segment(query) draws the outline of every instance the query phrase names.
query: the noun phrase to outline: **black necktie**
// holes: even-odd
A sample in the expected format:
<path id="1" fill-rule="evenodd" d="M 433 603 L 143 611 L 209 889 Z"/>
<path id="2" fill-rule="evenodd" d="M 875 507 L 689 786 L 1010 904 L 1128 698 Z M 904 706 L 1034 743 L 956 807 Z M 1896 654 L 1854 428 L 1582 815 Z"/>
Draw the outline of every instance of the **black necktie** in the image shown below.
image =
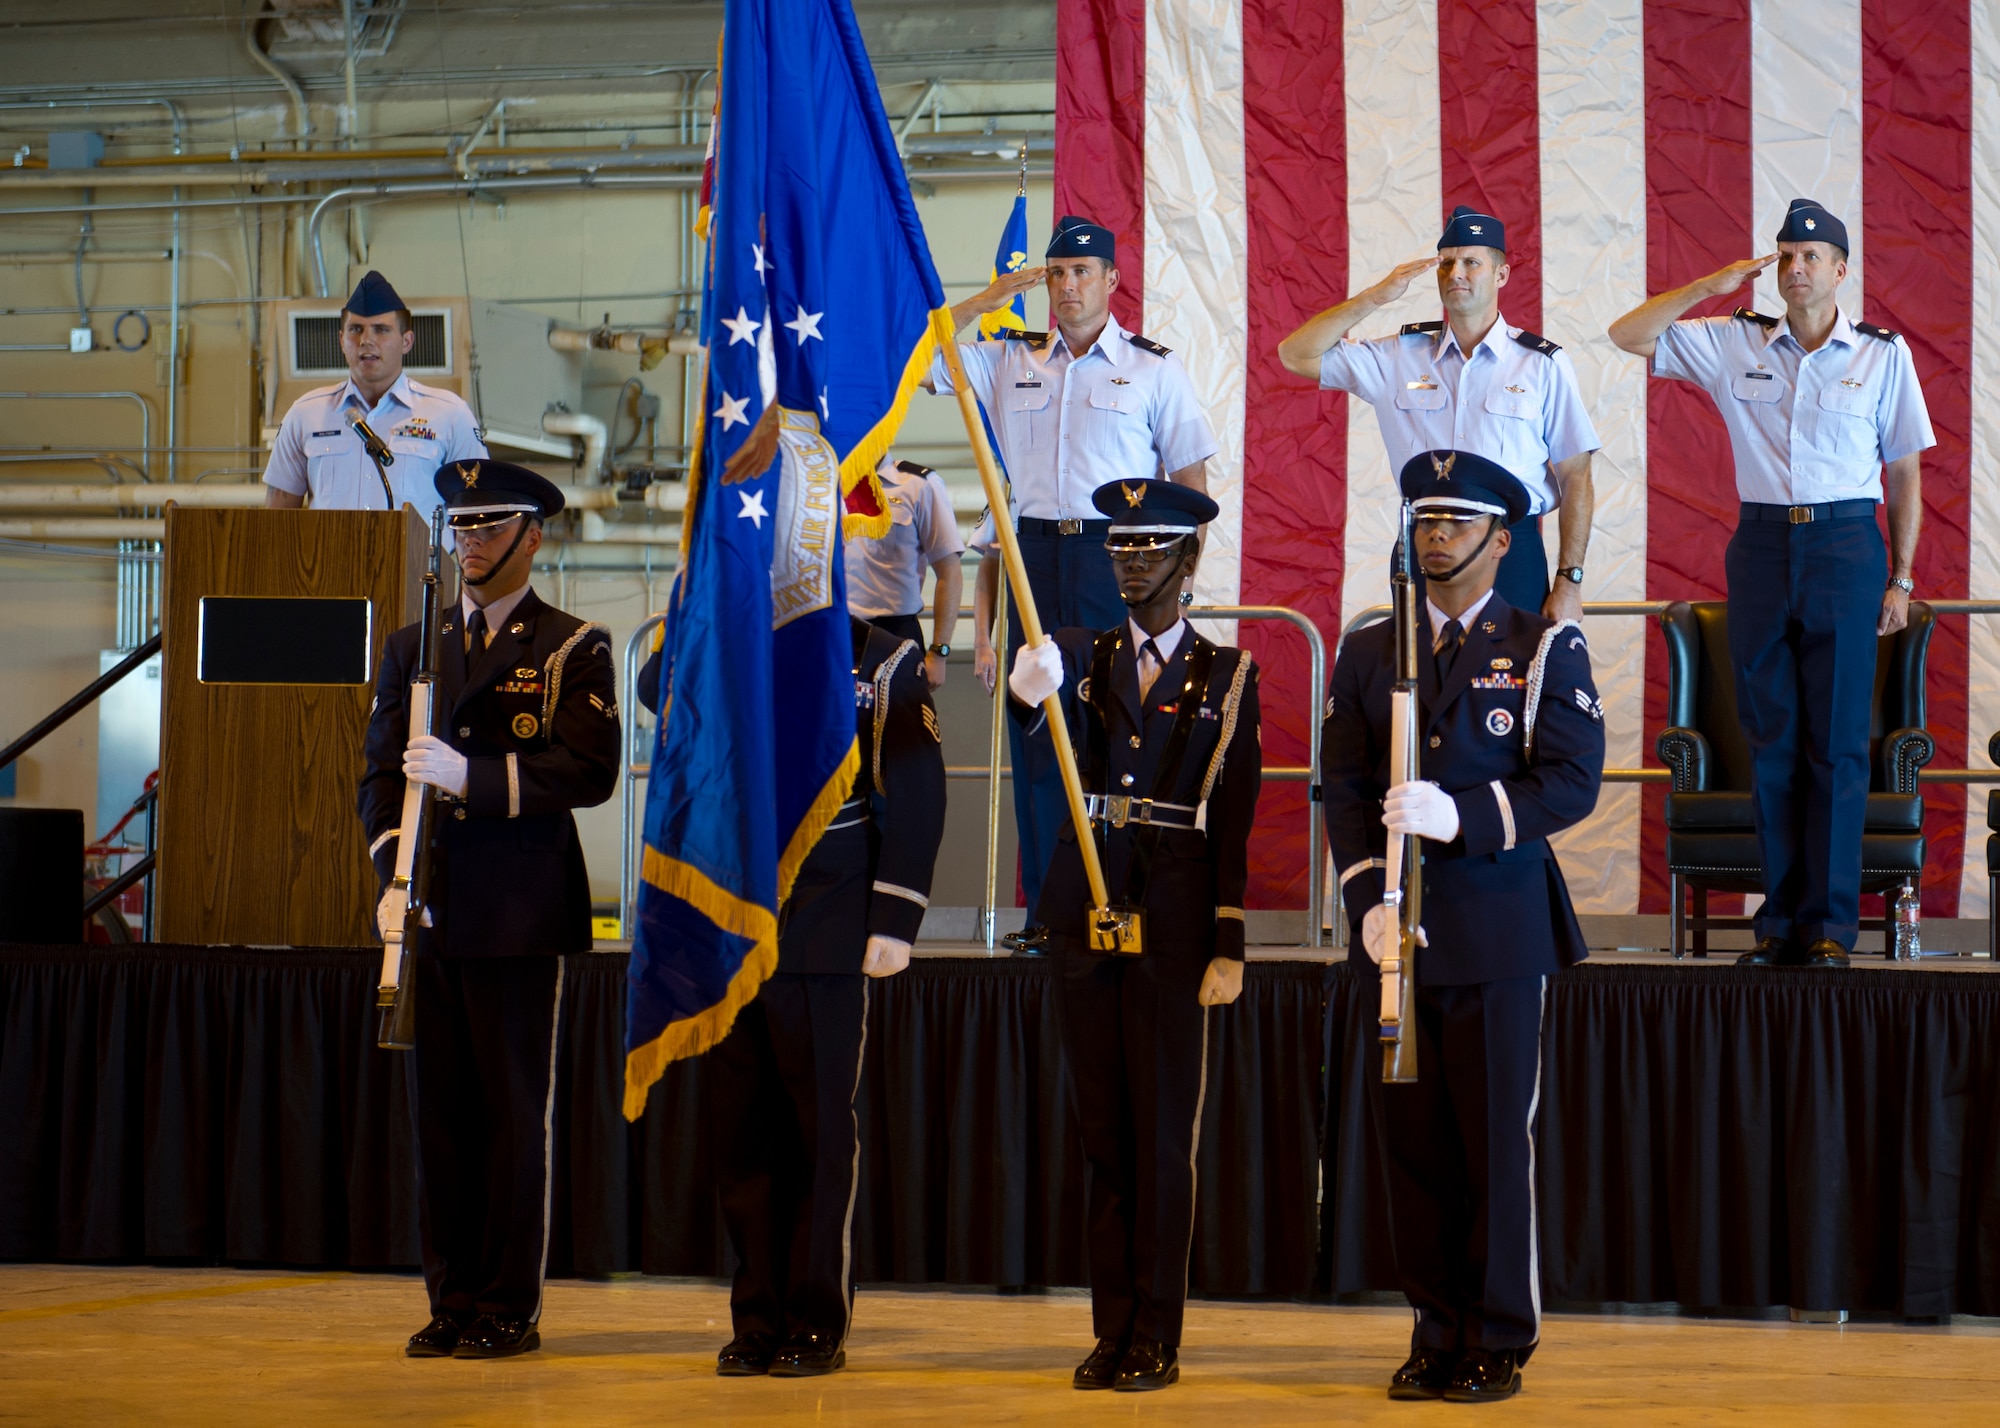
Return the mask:
<path id="1" fill-rule="evenodd" d="M 1448 676 L 1463 639 L 1464 631 L 1459 621 L 1452 619 L 1445 624 L 1434 656 L 1438 680 L 1441 685 Z"/>
<path id="2" fill-rule="evenodd" d="M 474 608 L 466 622 L 467 650 L 469 660 L 474 663 L 485 650 L 487 643 L 487 628 L 486 619 L 483 609 Z"/>
<path id="3" fill-rule="evenodd" d="M 1141 646 L 1138 674 L 1142 702 L 1149 693 L 1150 689 L 1164 669 L 1165 662 L 1154 640 L 1149 638 Z M 1151 675 L 1147 674 L 1145 661 L 1149 655 L 1153 663 Z"/>

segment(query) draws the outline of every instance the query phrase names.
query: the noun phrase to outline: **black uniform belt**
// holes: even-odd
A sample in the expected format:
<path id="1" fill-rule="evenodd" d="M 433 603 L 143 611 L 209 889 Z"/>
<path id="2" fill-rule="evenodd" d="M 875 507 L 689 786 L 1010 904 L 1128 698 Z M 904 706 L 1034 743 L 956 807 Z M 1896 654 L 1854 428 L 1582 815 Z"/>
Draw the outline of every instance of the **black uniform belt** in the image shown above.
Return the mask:
<path id="1" fill-rule="evenodd" d="M 1051 520 L 1039 518 L 1020 517 L 1017 528 L 1020 534 L 1036 536 L 1065 536 L 1086 535 L 1101 540 L 1108 535 L 1112 523 L 1107 519 L 1071 519 Z"/>
<path id="2" fill-rule="evenodd" d="M 1113 828 L 1134 824 L 1195 829 L 1198 811 L 1195 807 L 1124 795 L 1086 794 L 1085 799 L 1086 811 L 1091 820 Z"/>
<path id="3" fill-rule="evenodd" d="M 1876 505 L 1872 499 L 1855 499 L 1810 505 L 1792 505 L 1752 502 L 1741 502 L 1740 520 L 1796 525 L 1833 520 L 1873 519 Z"/>

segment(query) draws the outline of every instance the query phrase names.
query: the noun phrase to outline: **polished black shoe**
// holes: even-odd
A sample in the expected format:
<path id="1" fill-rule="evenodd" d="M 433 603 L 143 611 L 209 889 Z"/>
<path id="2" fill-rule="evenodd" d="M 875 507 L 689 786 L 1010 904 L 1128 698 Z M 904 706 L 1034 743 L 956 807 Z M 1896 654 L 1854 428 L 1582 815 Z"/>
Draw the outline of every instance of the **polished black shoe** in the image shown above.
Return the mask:
<path id="1" fill-rule="evenodd" d="M 1114 1387 L 1127 1347 L 1119 1341 L 1108 1337 L 1098 1340 L 1091 1354 L 1076 1369 L 1073 1376 L 1073 1388 L 1080 1390 L 1108 1390 Z"/>
<path id="2" fill-rule="evenodd" d="M 1001 941 L 1017 955 L 1040 956 L 1048 954 L 1051 935 L 1049 927 L 1039 925 L 1031 925 L 1002 936 Z"/>
<path id="3" fill-rule="evenodd" d="M 1120 1362 L 1113 1387 L 1116 1391 L 1135 1392 L 1162 1389 L 1178 1381 L 1177 1349 L 1144 1337 L 1135 1337 Z"/>
<path id="4" fill-rule="evenodd" d="M 464 1326 L 459 1319 L 440 1313 L 408 1340 L 405 1352 L 407 1357 L 450 1357 L 464 1332 Z"/>
<path id="5" fill-rule="evenodd" d="M 1392 1377 L 1388 1395 L 1391 1400 L 1435 1400 L 1443 1397 L 1452 1380 L 1459 1358 L 1459 1354 L 1435 1349 L 1417 1349 Z"/>
<path id="6" fill-rule="evenodd" d="M 508 1357 L 538 1349 L 540 1344 L 538 1329 L 533 1321 L 486 1315 L 477 1319 L 460 1337 L 453 1351 L 453 1357 L 483 1359 Z"/>
<path id="7" fill-rule="evenodd" d="M 1849 951 L 1835 940 L 1823 938 L 1815 941 L 1807 947 L 1804 965 L 1810 968 L 1847 968 L 1850 964 Z"/>
<path id="8" fill-rule="evenodd" d="M 1767 967 L 1789 965 L 1798 961 L 1787 939 L 1767 936 L 1759 938 L 1753 948 L 1736 959 L 1736 965 L 1743 965 Z"/>
<path id="9" fill-rule="evenodd" d="M 788 1338 L 770 1362 L 768 1370 L 771 1376 L 781 1378 L 818 1376 L 835 1372 L 845 1366 L 844 1350 L 839 1341 L 830 1335 L 799 1333 Z"/>
<path id="10" fill-rule="evenodd" d="M 738 1335 L 718 1353 L 716 1374 L 727 1377 L 762 1376 L 770 1371 L 777 1349 L 773 1336 L 759 1333 L 745 1333 Z"/>
<path id="11" fill-rule="evenodd" d="M 1475 1348 L 1466 1351 L 1456 1366 L 1442 1396 L 1446 1401 L 1464 1403 L 1499 1401 L 1513 1397 L 1522 1386 L 1518 1352 L 1513 1350 L 1487 1350 Z"/>

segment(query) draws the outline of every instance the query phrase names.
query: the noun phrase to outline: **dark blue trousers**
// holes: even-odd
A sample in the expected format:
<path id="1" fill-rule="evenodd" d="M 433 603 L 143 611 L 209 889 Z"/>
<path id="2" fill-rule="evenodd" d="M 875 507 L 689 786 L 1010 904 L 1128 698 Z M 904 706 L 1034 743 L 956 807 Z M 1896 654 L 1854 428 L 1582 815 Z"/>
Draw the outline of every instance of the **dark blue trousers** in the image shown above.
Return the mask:
<path id="1" fill-rule="evenodd" d="M 1101 535 L 1022 535 L 1018 538 L 1035 608 L 1046 633 L 1073 626 L 1099 631 L 1112 628 L 1127 616 Z M 1029 924 L 1046 921 L 1037 914 L 1039 897 L 1059 831 L 1070 815 L 1050 732 L 1045 724 L 1030 734 L 1024 731 L 1036 714 L 1015 703 L 1010 705 L 1009 740 L 1022 877 Z M 1003 681 L 1022 642 L 1021 620 L 1010 588 L 1008 646 L 1001 673 Z"/>
<path id="2" fill-rule="evenodd" d="M 1509 604 L 1520 609 L 1539 614 L 1549 593 L 1549 576 L 1546 550 L 1540 528 L 1541 516 L 1530 516 L 1509 527 L 1511 544 L 1496 573 L 1494 589 Z M 1420 566 L 1415 572 L 1418 598 L 1424 597 L 1424 581 Z M 1391 569 L 1393 573 L 1396 552 L 1391 549 Z"/>
<path id="3" fill-rule="evenodd" d="M 1729 636 L 1738 708 L 1752 760 L 1754 819 L 1761 853 L 1765 900 L 1755 919 L 1756 933 L 1804 944 L 1826 937 L 1851 950 L 1858 931 L 1861 843 L 1869 783 L 1869 723 L 1877 647 L 1876 627 L 1888 569 L 1884 541 L 1871 516 L 1794 525 L 1744 520 L 1727 549 Z"/>

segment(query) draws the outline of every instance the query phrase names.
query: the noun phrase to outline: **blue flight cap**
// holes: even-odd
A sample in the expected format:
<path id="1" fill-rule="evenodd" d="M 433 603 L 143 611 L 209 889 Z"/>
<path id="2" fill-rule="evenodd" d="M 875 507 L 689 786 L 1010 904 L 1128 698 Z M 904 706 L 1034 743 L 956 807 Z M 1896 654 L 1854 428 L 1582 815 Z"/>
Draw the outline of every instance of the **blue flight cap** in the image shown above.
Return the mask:
<path id="1" fill-rule="evenodd" d="M 1054 233 L 1045 253 L 1045 258 L 1096 257 L 1103 259 L 1107 265 L 1115 264 L 1115 237 L 1111 231 L 1089 219 L 1073 215 L 1066 215 L 1057 220 Z"/>
<path id="2" fill-rule="evenodd" d="M 1506 251 L 1504 224 L 1497 218 L 1465 205 L 1459 205 L 1453 209 L 1437 245 L 1439 251 L 1449 247 L 1483 246 Z"/>
<path id="3" fill-rule="evenodd" d="M 1441 449 L 1420 453 L 1409 460 L 1400 472 L 1400 488 L 1416 516 L 1436 516 L 1468 520 L 1484 516 L 1500 516 L 1510 526 L 1526 518 L 1532 506 L 1530 495 L 1519 479 L 1498 463 L 1471 452 Z"/>
<path id="4" fill-rule="evenodd" d="M 523 514 L 542 520 L 563 510 L 565 502 L 561 489 L 535 471 L 510 463 L 483 458 L 445 463 L 434 473 L 434 486 L 445 505 L 450 526 L 457 530 L 470 530 L 498 524 Z"/>
<path id="5" fill-rule="evenodd" d="M 1195 535 L 1200 525 L 1213 521 L 1220 513 L 1217 503 L 1200 491 L 1165 480 L 1143 479 L 1134 481 L 1116 480 L 1102 484 L 1093 494 L 1093 505 L 1112 522 L 1105 544 L 1113 548 L 1143 548 L 1160 545 Z"/>
<path id="6" fill-rule="evenodd" d="M 371 269 L 360 280 L 344 305 L 343 311 L 352 316 L 369 317 L 390 314 L 408 309 L 406 305 L 386 278 L 377 271 Z"/>
<path id="7" fill-rule="evenodd" d="M 1776 242 L 1825 242 L 1844 252 L 1849 251 L 1849 240 L 1844 224 L 1815 201 L 1796 197 L 1791 202 L 1785 218 L 1776 236 Z"/>

